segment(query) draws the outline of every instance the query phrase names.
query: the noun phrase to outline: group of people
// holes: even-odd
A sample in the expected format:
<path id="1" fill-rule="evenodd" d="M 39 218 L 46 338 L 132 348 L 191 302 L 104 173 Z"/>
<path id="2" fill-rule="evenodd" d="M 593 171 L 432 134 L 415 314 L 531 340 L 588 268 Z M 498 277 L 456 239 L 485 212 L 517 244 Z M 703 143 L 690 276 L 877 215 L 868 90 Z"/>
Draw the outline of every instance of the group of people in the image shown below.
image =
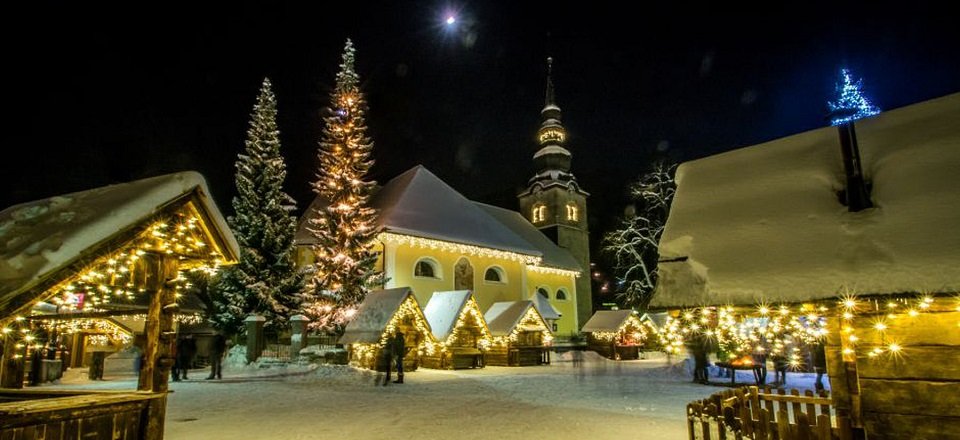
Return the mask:
<path id="1" fill-rule="evenodd" d="M 708 354 L 717 348 L 711 339 L 700 334 L 687 344 L 694 362 L 694 383 L 709 384 L 708 365 Z M 818 392 L 824 390 L 823 377 L 826 373 L 825 345 L 821 342 L 811 346 L 810 352 L 812 365 L 816 374 L 815 388 Z M 751 355 L 758 384 L 767 384 L 767 353 L 759 352 Z M 786 373 L 789 366 L 789 360 L 784 356 L 769 356 L 774 363 L 775 375 L 774 383 L 782 385 L 786 384 Z M 733 370 L 729 374 L 736 374 Z"/>
<path id="2" fill-rule="evenodd" d="M 172 370 L 172 380 L 175 382 L 188 379 L 188 371 L 192 367 L 197 351 L 196 341 L 192 334 L 187 334 L 178 339 L 172 354 L 174 358 L 174 364 Z M 222 379 L 222 360 L 226 352 L 227 346 L 227 341 L 225 336 L 221 332 L 217 332 L 213 337 L 210 345 L 209 358 L 211 370 L 206 379 Z"/>

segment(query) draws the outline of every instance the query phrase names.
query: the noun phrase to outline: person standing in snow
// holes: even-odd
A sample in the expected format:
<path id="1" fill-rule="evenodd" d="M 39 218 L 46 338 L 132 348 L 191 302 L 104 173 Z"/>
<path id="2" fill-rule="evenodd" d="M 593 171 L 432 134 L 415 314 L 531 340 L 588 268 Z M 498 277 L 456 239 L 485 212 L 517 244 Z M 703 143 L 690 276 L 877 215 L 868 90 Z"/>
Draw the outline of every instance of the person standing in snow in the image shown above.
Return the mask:
<path id="1" fill-rule="evenodd" d="M 393 356 L 396 362 L 397 380 L 393 383 L 403 384 L 404 373 L 403 372 L 403 362 L 405 354 L 405 345 L 404 334 L 398 331 L 395 335 L 392 346 Z"/>
<path id="2" fill-rule="evenodd" d="M 210 375 L 206 378 L 207 380 L 214 379 L 221 379 L 222 361 L 225 354 L 227 345 L 225 337 L 221 331 L 218 331 L 214 336 L 211 346 L 210 353 L 211 370 Z"/>
<path id="3" fill-rule="evenodd" d="M 824 385 L 822 381 L 823 377 L 826 372 L 826 364 L 825 349 L 823 340 L 819 340 L 813 347 L 811 352 L 812 362 L 816 375 L 815 388 L 818 392 L 824 390 Z"/>

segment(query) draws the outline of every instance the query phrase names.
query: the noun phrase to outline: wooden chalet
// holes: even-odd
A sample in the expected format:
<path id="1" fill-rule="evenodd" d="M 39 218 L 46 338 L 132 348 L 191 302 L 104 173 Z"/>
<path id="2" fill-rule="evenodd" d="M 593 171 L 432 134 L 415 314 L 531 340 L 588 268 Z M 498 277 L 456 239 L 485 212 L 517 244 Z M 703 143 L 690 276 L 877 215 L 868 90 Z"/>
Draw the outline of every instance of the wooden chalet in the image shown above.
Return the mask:
<path id="1" fill-rule="evenodd" d="M 211 197 L 202 176 L 194 172 L 183 172 L 90 190 L 17 205 L 0 212 L 0 312 L 3 346 L 0 398 L 0 438 L 83 438 L 162 439 L 169 371 L 174 361 L 169 352 L 175 336 L 173 321 L 183 270 L 214 270 L 217 266 L 237 262 L 238 246 Z M 34 354 L 45 344 L 56 344 L 62 329 L 46 322 L 81 322 L 102 334 L 113 330 L 106 322 L 113 316 L 130 314 L 131 297 L 149 296 L 149 306 L 142 311 L 145 337 L 137 391 L 111 392 L 22 389 L 26 358 L 46 363 L 57 359 L 44 359 Z"/>
<path id="2" fill-rule="evenodd" d="M 493 304 L 484 316 L 491 333 L 493 340 L 484 356 L 485 365 L 508 366 L 526 366 L 546 364 L 550 362 L 548 350 L 553 340 L 553 336 L 547 323 L 537 310 L 532 301 L 524 301 L 498 302 Z"/>
<path id="3" fill-rule="evenodd" d="M 639 359 L 648 333 L 647 327 L 643 324 L 635 312 L 631 310 L 602 310 L 596 312 L 586 323 L 581 331 L 587 334 L 588 349 L 595 351 L 602 356 L 616 360 L 630 360 Z"/>
<path id="4" fill-rule="evenodd" d="M 854 438 L 885 439 L 918 438 L 960 438 L 960 330 L 960 302 L 960 190 L 957 179 L 960 163 L 960 94 L 953 94 L 861 119 L 851 124 L 838 127 L 827 127 L 681 164 L 676 173 L 677 191 L 660 244 L 660 281 L 650 307 L 674 310 L 708 305 L 760 309 L 759 305 L 781 304 L 818 314 L 826 323 L 825 354 L 831 392 L 829 402 L 838 416 L 849 418 Z M 728 419 L 729 424 L 747 426 L 751 422 Z M 809 431 L 811 426 L 785 427 Z"/>
<path id="5" fill-rule="evenodd" d="M 404 336 L 406 352 L 404 359 L 404 368 L 406 372 L 414 371 L 422 364 L 422 351 L 423 347 L 432 345 L 434 341 L 430 326 L 421 309 L 412 290 L 406 287 L 376 291 L 369 293 L 361 304 L 354 319 L 346 326 L 344 333 L 338 341 L 347 347 L 349 361 L 352 365 L 384 372 L 387 366 L 389 343 L 393 340 L 397 331 L 402 332 Z"/>
<path id="6" fill-rule="evenodd" d="M 425 352 L 423 365 L 427 368 L 440 369 L 458 369 L 484 367 L 483 353 L 491 341 L 491 334 L 471 290 L 456 291 L 434 292 L 424 310 L 424 314 L 429 322 L 436 342 L 435 346 Z"/>

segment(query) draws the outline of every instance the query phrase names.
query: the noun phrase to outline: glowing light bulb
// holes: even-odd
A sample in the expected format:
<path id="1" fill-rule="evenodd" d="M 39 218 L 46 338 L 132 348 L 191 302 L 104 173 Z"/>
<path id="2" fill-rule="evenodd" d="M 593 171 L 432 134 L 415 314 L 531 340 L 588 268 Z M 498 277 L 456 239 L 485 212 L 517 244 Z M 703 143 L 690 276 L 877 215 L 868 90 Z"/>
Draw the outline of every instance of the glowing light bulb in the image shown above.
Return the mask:
<path id="1" fill-rule="evenodd" d="M 452 25 L 456 23 L 456 18 L 453 16 L 451 15 L 446 18 L 445 22 L 448 26 Z"/>

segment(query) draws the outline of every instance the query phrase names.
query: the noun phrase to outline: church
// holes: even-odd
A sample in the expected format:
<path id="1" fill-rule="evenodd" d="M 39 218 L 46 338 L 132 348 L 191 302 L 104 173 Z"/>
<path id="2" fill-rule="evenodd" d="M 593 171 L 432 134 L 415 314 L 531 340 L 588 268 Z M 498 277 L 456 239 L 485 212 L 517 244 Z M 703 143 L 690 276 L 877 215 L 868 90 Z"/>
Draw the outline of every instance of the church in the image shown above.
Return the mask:
<path id="1" fill-rule="evenodd" d="M 380 186 L 371 199 L 371 206 L 378 211 L 377 223 L 381 230 L 375 247 L 379 254 L 377 269 L 383 272 L 386 280 L 382 288 L 410 287 L 421 307 L 425 306 L 435 291 L 472 290 L 481 310 L 486 311 L 496 302 L 531 300 L 559 338 L 565 338 L 577 331 L 593 312 L 589 275 L 589 236 L 586 200 L 589 194 L 582 190 L 570 170 L 572 155 L 565 147 L 566 133 L 561 123 L 561 110 L 556 104 L 548 57 L 548 73 L 545 106 L 541 112 L 542 124 L 537 132 L 538 150 L 533 157 L 536 170 L 527 187 L 518 197 L 520 212 L 471 201 L 422 166 L 416 166 Z M 305 267 L 314 263 L 312 248 L 315 240 L 308 228 L 309 219 L 324 202 L 316 198 L 300 220 L 296 237 L 298 266 Z"/>

